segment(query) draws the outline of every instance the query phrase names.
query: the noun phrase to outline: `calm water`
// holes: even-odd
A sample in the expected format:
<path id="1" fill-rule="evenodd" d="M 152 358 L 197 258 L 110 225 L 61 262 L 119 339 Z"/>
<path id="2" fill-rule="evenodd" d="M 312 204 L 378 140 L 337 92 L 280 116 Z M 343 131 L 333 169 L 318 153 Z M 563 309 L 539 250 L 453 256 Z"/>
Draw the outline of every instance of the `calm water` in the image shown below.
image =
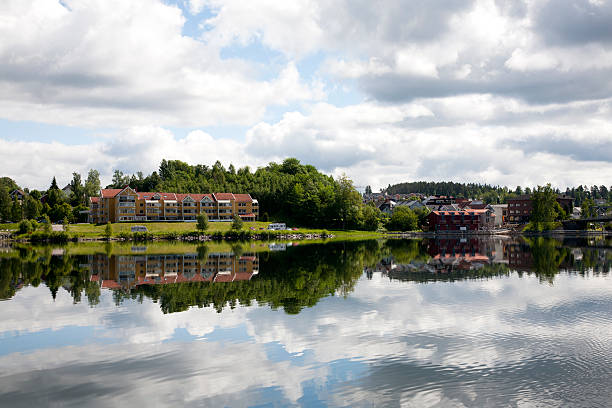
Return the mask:
<path id="1" fill-rule="evenodd" d="M 279 244 L 190 246 L 186 245 L 110 246 L 55 248 L 0 248 L 0 371 L 0 405 L 11 407 L 62 406 L 404 406 L 408 407 L 485 406 L 610 406 L 612 399 L 612 243 L 608 240 L 563 242 L 539 239 L 531 241 L 487 240 L 376 241 L 303 245 Z"/>

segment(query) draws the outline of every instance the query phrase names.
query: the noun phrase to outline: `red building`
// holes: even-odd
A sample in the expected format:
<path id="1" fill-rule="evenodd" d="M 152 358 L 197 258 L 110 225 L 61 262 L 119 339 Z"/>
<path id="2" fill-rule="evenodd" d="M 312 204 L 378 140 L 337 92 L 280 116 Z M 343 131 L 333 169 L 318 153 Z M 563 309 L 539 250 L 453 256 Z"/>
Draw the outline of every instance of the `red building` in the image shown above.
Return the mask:
<path id="1" fill-rule="evenodd" d="M 428 226 L 430 231 L 445 232 L 475 231 L 485 229 L 492 229 L 494 225 L 495 216 L 494 212 L 489 209 L 469 209 L 458 211 L 432 211 L 428 216 Z"/>
<path id="2" fill-rule="evenodd" d="M 531 195 L 522 195 L 508 199 L 508 223 L 526 223 L 530 221 L 533 208 L 532 197 Z M 573 210 L 573 198 L 565 195 L 558 195 L 556 200 L 567 214 L 571 214 Z"/>

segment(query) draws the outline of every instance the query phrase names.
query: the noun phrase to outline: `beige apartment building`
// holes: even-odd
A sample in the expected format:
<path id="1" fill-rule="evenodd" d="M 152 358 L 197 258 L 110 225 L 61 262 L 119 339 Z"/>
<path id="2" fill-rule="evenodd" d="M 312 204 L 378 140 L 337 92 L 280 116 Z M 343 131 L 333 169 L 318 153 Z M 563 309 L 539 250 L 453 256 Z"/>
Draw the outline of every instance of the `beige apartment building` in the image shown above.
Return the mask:
<path id="1" fill-rule="evenodd" d="M 254 221 L 258 219 L 259 213 L 259 203 L 248 194 L 219 193 L 207 194 L 187 194 L 156 192 L 138 192 L 128 186 L 122 189 L 101 189 L 99 197 L 90 197 L 89 223 L 156 221 L 195 221 L 198 214 L 205 213 L 211 221 L 224 221 L 231 220 L 236 214 L 246 221 Z"/>

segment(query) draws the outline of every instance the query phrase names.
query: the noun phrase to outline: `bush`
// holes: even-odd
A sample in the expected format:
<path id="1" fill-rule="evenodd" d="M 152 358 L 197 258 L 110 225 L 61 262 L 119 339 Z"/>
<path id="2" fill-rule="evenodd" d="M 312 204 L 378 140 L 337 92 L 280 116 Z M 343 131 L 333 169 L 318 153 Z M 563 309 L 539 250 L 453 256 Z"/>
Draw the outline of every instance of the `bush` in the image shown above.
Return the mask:
<path id="1" fill-rule="evenodd" d="M 175 232 L 169 232 L 165 234 L 165 238 L 171 240 L 178 240 L 179 238 L 179 233 Z"/>
<path id="2" fill-rule="evenodd" d="M 231 229 L 234 230 L 241 230 L 243 227 L 244 223 L 240 216 L 238 215 L 234 215 L 232 224 Z"/>
<path id="3" fill-rule="evenodd" d="M 32 224 L 32 222 L 26 219 L 27 220 L 21 220 L 18 224 L 18 233 L 21 234 L 27 234 L 32 232 L 36 229 Z"/>
<path id="4" fill-rule="evenodd" d="M 112 235 L 112 224 L 109 222 L 107 222 L 104 233 L 104 236 L 107 238 L 105 239 L 110 239 Z"/>
<path id="5" fill-rule="evenodd" d="M 208 217 L 206 213 L 202 213 L 197 216 L 197 224 L 196 226 L 197 230 L 203 232 L 207 230 L 209 225 L 208 221 Z"/>
<path id="6" fill-rule="evenodd" d="M 152 240 L 154 235 L 148 232 L 134 232 L 132 235 L 133 240 L 136 241 L 145 241 Z"/>
<path id="7" fill-rule="evenodd" d="M 31 242 L 67 242 L 69 239 L 69 234 L 65 232 L 53 231 L 49 233 L 45 231 L 35 231 L 30 237 Z"/>
<path id="8" fill-rule="evenodd" d="M 132 233 L 125 231 L 123 231 L 118 234 L 118 236 L 119 238 L 125 240 L 131 240 L 132 238 Z"/>
<path id="9" fill-rule="evenodd" d="M 386 226 L 387 229 L 391 231 L 412 231 L 417 230 L 419 220 L 417 214 L 413 211 L 407 207 L 396 207 L 394 210 L 392 215 Z"/>

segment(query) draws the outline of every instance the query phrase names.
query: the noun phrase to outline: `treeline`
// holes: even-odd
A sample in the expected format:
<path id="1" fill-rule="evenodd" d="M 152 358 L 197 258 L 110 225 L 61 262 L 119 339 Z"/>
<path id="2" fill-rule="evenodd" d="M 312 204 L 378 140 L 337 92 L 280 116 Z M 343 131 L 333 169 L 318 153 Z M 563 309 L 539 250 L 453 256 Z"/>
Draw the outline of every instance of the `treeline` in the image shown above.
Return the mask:
<path id="1" fill-rule="evenodd" d="M 158 171 L 145 175 L 141 172 L 127 176 L 117 169 L 108 188 L 121 188 L 128 184 L 139 191 L 159 191 L 183 193 L 212 193 L 219 192 L 248 193 L 260 202 L 260 219 L 267 221 L 272 218 L 301 226 L 331 228 L 374 230 L 378 227 L 380 213 L 376 207 L 363 205 L 360 194 L 355 190 L 351 180 L 345 177 L 335 179 L 318 171 L 314 166 L 301 164 L 298 159 L 289 158 L 280 163 L 270 163 L 266 166 L 253 171 L 249 167 L 235 168 L 231 163 L 227 169 L 218 160 L 213 166 L 201 165 L 190 165 L 179 160 L 162 160 Z"/>
<path id="2" fill-rule="evenodd" d="M 436 182 L 418 181 L 416 182 L 406 182 L 388 186 L 383 192 L 390 194 L 403 194 L 418 193 L 426 195 L 440 195 L 453 196 L 462 198 L 481 199 L 489 204 L 499 204 L 506 203 L 508 198 L 524 194 L 531 194 L 537 189 L 534 187 L 524 187 L 518 186 L 514 189 L 486 184 L 470 183 L 442 182 Z M 574 198 L 574 205 L 580 206 L 585 199 L 603 199 L 608 201 L 612 201 L 612 187 L 600 186 L 590 186 L 582 186 L 568 188 L 564 191 L 557 189 L 553 189 L 556 194 L 563 193 Z"/>
<path id="3" fill-rule="evenodd" d="M 80 174 L 75 172 L 69 185 L 68 194 L 60 189 L 54 176 L 48 189 L 42 191 L 34 189 L 21 188 L 11 179 L 7 177 L 0 178 L 0 221 L 18 222 L 22 220 L 33 220 L 47 217 L 52 221 L 87 222 L 87 214 L 80 213 L 88 209 L 88 197 L 98 195 L 100 188 L 99 172 L 93 169 L 88 172 L 87 179 L 83 180 Z M 14 190 L 22 190 L 26 195 L 20 201 L 16 195 L 12 199 L 10 195 Z"/>

